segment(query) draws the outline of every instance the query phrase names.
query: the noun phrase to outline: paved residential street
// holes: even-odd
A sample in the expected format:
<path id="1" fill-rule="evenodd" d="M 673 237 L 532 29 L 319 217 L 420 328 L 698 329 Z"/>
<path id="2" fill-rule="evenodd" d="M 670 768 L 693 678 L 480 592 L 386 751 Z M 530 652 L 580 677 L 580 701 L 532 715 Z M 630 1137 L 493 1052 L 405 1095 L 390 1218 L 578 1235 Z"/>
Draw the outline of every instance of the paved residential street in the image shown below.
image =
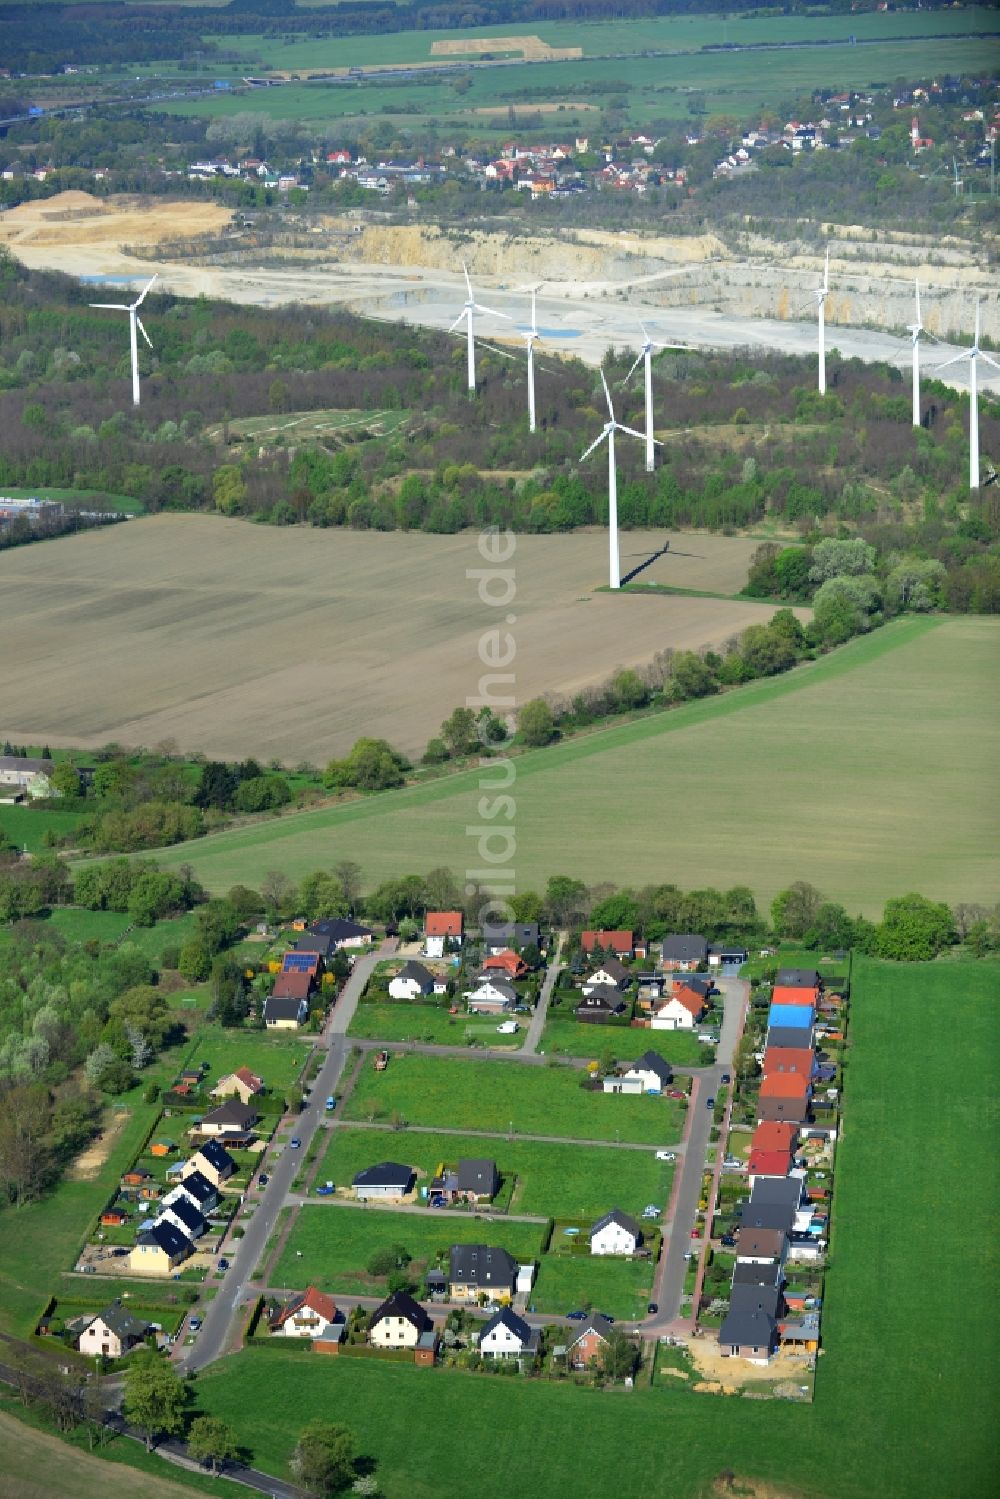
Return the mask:
<path id="1" fill-rule="evenodd" d="M 231 1264 L 208 1307 L 195 1344 L 178 1363 L 182 1372 L 192 1373 L 208 1364 L 225 1351 L 232 1323 L 246 1297 L 247 1289 L 316 1130 L 325 1118 L 324 1098 L 336 1093 L 350 1049 L 346 1034 L 362 992 L 384 950 L 358 957 L 334 1008 L 332 1017 L 320 1038 L 320 1045 L 327 1044 L 327 1055 L 320 1072 L 312 1085 L 308 1104 L 294 1121 L 294 1133 L 303 1142 L 299 1151 L 287 1148 L 277 1157 L 268 1154 L 265 1169 L 270 1178 L 250 1219 L 244 1221 L 245 1235 L 227 1246 Z"/>
<path id="2" fill-rule="evenodd" d="M 523 1058 L 536 1054 L 543 1030 L 551 994 L 562 968 L 561 955 L 566 933 L 559 932 L 556 950 L 548 967 L 535 1010 L 529 1025 L 522 1053 Z"/>

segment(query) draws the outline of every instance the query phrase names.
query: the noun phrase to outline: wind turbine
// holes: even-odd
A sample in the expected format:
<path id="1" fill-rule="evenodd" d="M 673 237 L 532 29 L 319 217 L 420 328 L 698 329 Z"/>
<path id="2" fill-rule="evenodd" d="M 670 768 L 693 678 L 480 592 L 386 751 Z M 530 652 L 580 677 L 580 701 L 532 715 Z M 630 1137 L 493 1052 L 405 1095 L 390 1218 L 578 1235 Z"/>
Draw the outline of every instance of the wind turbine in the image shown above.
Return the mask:
<path id="1" fill-rule="evenodd" d="M 643 340 L 639 353 L 622 384 L 626 386 L 641 362 L 644 362 L 645 394 L 645 440 L 646 446 L 645 461 L 646 473 L 654 472 L 654 444 L 652 378 L 651 362 L 653 349 L 683 349 L 689 346 L 672 345 L 652 339 L 644 326 L 640 324 Z"/>
<path id="2" fill-rule="evenodd" d="M 815 292 L 818 320 L 818 388 L 820 394 L 826 394 L 825 337 L 825 301 L 829 293 L 829 247 L 826 252 L 823 283 Z"/>
<path id="3" fill-rule="evenodd" d="M 617 421 L 603 370 L 600 370 L 601 378 L 608 409 L 609 417 L 599 437 L 584 451 L 579 462 L 584 462 L 606 439 L 608 450 L 609 529 L 610 562 L 609 567 L 609 585 L 612 590 L 620 589 L 620 572 L 617 505 L 617 481 L 615 455 L 615 433 L 620 431 L 645 442 L 645 435 Z"/>
<path id="4" fill-rule="evenodd" d="M 138 315 L 138 309 L 157 278 L 155 274 L 142 291 L 133 304 L 90 304 L 91 307 L 112 310 L 123 310 L 128 312 L 130 323 L 130 342 L 133 404 L 137 407 L 140 403 L 140 395 L 137 342 L 137 327 L 152 350 L 153 346 Z"/>
<path id="5" fill-rule="evenodd" d="M 536 427 L 535 390 L 534 379 L 534 344 L 540 337 L 537 327 L 536 314 L 536 299 L 538 287 L 534 286 L 530 288 L 531 300 L 531 325 L 528 331 L 521 330 L 526 343 L 527 355 L 527 372 L 529 415 L 529 431 L 534 434 Z"/>
<path id="6" fill-rule="evenodd" d="M 978 404 L 976 360 L 981 359 L 1000 372 L 1000 364 L 979 348 L 981 305 L 977 300 L 976 306 L 974 340 L 971 348 L 936 368 L 936 373 L 967 360 L 969 365 L 970 429 L 970 449 L 969 487 L 974 490 L 980 486 Z"/>
<path id="7" fill-rule="evenodd" d="M 919 281 L 915 281 L 915 323 L 909 326 L 911 337 L 913 355 L 912 378 L 912 422 L 915 427 L 920 427 L 919 345 L 920 334 L 923 330 L 921 318 L 919 291 Z"/>
<path id="8" fill-rule="evenodd" d="M 465 277 L 468 295 L 462 311 L 448 330 L 452 332 L 456 330 L 464 318 L 467 322 L 467 354 L 468 388 L 470 394 L 474 394 L 476 386 L 475 369 L 474 316 L 477 312 L 510 320 L 507 314 L 497 312 L 476 302 L 472 289 L 467 266 L 463 261 L 463 270 Z"/>

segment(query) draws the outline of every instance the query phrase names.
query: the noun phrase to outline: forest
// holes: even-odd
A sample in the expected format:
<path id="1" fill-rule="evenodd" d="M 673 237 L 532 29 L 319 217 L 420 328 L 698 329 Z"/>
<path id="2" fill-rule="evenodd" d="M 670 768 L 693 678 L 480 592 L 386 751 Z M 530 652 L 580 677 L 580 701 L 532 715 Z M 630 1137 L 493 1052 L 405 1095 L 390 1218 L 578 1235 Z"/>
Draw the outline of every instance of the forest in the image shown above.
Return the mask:
<path id="1" fill-rule="evenodd" d="M 600 461 L 578 462 L 605 418 L 597 372 L 575 360 L 538 359 L 538 432 L 528 433 L 524 363 L 485 346 L 479 351 L 477 400 L 466 397 L 463 342 L 443 334 L 311 308 L 261 309 L 151 294 L 144 308 L 155 352 L 143 351 L 143 403 L 137 411 L 128 405 L 128 346 L 118 321 L 86 306 L 92 292 L 61 275 L 29 273 L 6 256 L 0 260 L 0 421 L 5 437 L 0 463 L 0 487 L 76 488 L 134 497 L 147 509 L 216 510 L 260 523 L 450 532 L 489 523 L 529 532 L 554 532 L 606 521 L 606 473 Z M 966 488 L 968 405 L 966 395 L 925 377 L 922 427 L 911 426 L 909 390 L 897 369 L 828 357 L 829 393 L 817 394 L 813 360 L 754 351 L 716 353 L 666 352 L 656 360 L 657 399 L 672 425 L 655 475 L 645 474 L 640 444 L 619 444 L 619 514 L 622 525 L 733 531 L 768 523 L 790 538 L 817 542 L 825 535 L 857 535 L 875 547 L 883 571 L 908 555 L 942 563 L 934 601 L 957 611 L 995 612 L 1000 604 L 1000 488 Z M 342 433 L 294 445 L 279 432 L 258 444 L 252 417 L 283 418 L 309 412 L 352 412 L 359 419 Z M 604 361 L 623 421 L 643 426 L 641 381 L 620 388 L 632 356 L 623 348 Z M 980 403 L 981 451 L 1000 455 L 1000 407 L 984 397 Z M 796 598 L 771 578 L 757 596 Z"/>

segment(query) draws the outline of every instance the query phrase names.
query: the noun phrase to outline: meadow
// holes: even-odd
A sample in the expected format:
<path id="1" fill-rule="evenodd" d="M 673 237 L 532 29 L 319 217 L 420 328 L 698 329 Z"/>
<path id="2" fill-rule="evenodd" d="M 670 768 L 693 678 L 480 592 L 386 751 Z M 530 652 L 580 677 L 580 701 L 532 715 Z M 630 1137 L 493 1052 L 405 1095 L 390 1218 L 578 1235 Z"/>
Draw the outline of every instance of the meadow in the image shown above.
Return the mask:
<path id="1" fill-rule="evenodd" d="M 530 1307 L 537 1312 L 563 1316 L 575 1309 L 598 1311 L 617 1320 L 638 1319 L 645 1315 L 652 1288 L 655 1266 L 651 1261 L 619 1259 L 613 1257 L 581 1255 L 572 1258 L 547 1255 L 542 1258 L 530 1299 Z"/>
<path id="2" fill-rule="evenodd" d="M 262 1078 L 269 1092 L 281 1093 L 298 1081 L 312 1048 L 312 1042 L 288 1035 L 270 1036 L 259 1031 L 240 1031 L 209 1024 L 200 1028 L 188 1062 L 194 1067 L 209 1062 L 209 1083 L 212 1087 L 217 1080 L 244 1065 Z"/>
<path id="3" fill-rule="evenodd" d="M 408 1123 L 428 1126 L 611 1141 L 616 1139 L 659 1146 L 678 1140 L 681 1132 L 681 1114 L 674 1100 L 642 1096 L 606 1095 L 581 1089 L 581 1071 L 563 1066 L 530 1067 L 516 1063 L 484 1062 L 408 1054 L 394 1056 L 386 1073 L 364 1068 L 344 1108 L 345 1119 L 386 1121 L 396 1113 Z"/>
<path id="4" fill-rule="evenodd" d="M 970 1172 L 976 1170 L 975 1200 L 985 1215 L 996 1196 L 995 1171 L 974 1164 L 995 1159 L 996 1127 L 983 1108 L 992 1086 L 998 964 L 963 965 L 960 985 L 950 965 L 897 966 L 856 959 L 852 1016 L 853 1042 L 845 1102 L 850 1123 L 839 1152 L 832 1261 L 825 1288 L 824 1347 L 812 1406 L 703 1397 L 682 1388 L 636 1389 L 627 1401 L 607 1401 L 591 1391 L 513 1380 L 474 1379 L 466 1375 L 279 1354 L 240 1353 L 199 1376 L 198 1405 L 233 1422 L 265 1469 L 282 1474 L 300 1423 L 288 1419 L 288 1410 L 334 1409 L 377 1463 L 378 1485 L 390 1499 L 429 1499 L 462 1491 L 468 1451 L 458 1439 L 415 1444 L 412 1432 L 433 1428 L 444 1408 L 455 1433 L 474 1423 L 477 1434 L 477 1491 L 486 1499 L 504 1499 L 523 1478 L 523 1453 L 530 1450 L 532 1484 L 542 1494 L 565 1485 L 567 1452 L 572 1450 L 573 1488 L 584 1499 L 598 1499 L 612 1482 L 622 1491 L 701 1499 L 715 1475 L 727 1468 L 773 1487 L 833 1499 L 980 1499 L 991 1490 L 995 1440 L 991 1416 L 996 1310 L 969 1286 L 970 1254 L 985 1268 L 996 1252 L 969 1222 Z"/>
<path id="5" fill-rule="evenodd" d="M 75 828 L 81 819 L 81 813 L 35 808 L 28 804 L 0 805 L 0 833 L 21 849 L 33 854 L 46 851 L 45 834 L 50 833 L 60 838 Z"/>
<path id="6" fill-rule="evenodd" d="M 476 1017 L 463 1013 L 452 1017 L 446 1008 L 415 1004 L 377 1004 L 363 1003 L 358 1006 L 347 1033 L 352 1037 L 388 1041 L 412 1041 L 456 1046 L 470 1044 L 498 1049 L 517 1049 L 524 1043 L 524 1029 L 514 1036 L 497 1034 L 497 1019 L 490 1017 Z"/>
<path id="7" fill-rule="evenodd" d="M 110 741 L 150 745 L 171 737 L 183 748 L 219 757 L 325 761 L 347 750 L 360 733 L 383 737 L 418 756 L 445 717 L 475 691 L 484 669 L 477 653 L 484 630 L 497 623 L 467 571 L 485 565 L 474 532 L 443 535 L 259 527 L 219 516 L 163 514 L 106 532 L 92 532 L 0 554 L 0 584 L 11 622 L 5 678 L 4 732 L 13 738 L 93 748 Z M 599 530 L 515 538 L 518 698 L 603 681 L 622 665 L 643 664 L 667 644 L 679 649 L 718 644 L 774 611 L 765 603 L 668 598 L 625 602 L 595 591 L 606 575 L 607 539 Z M 754 540 L 686 533 L 681 555 L 656 560 L 649 576 L 735 593 L 745 582 Z M 622 542 L 624 567 L 662 548 L 664 532 L 635 531 Z M 622 607 L 630 609 L 628 632 L 620 627 Z"/>
<path id="8" fill-rule="evenodd" d="M 416 1275 L 435 1257 L 446 1254 L 451 1243 L 486 1243 L 504 1248 L 519 1260 L 538 1259 L 543 1225 L 504 1221 L 484 1222 L 482 1218 L 395 1213 L 377 1208 L 331 1206 L 312 1202 L 301 1209 L 277 1264 L 270 1272 L 268 1279 L 274 1287 L 293 1288 L 308 1284 L 343 1294 L 378 1295 L 384 1290 L 385 1277 L 372 1277 L 365 1268 L 374 1251 L 400 1243 L 410 1252 Z"/>
<path id="9" fill-rule="evenodd" d="M 703 1065 L 712 1060 L 713 1053 L 700 1045 L 693 1033 L 651 1030 L 643 1028 L 598 1026 L 577 1022 L 569 1011 L 572 1000 L 567 996 L 558 1010 L 548 1009 L 539 1048 L 546 1053 L 597 1059 L 612 1051 L 619 1061 L 631 1061 L 651 1048 L 675 1066 L 683 1067 Z"/>
<path id="10" fill-rule="evenodd" d="M 908 617 L 784 675 L 664 713 L 588 733 L 516 759 L 516 888 L 541 888 L 555 871 L 628 885 L 670 879 L 685 889 L 748 883 L 763 904 L 795 879 L 807 879 L 854 913 L 879 916 L 886 896 L 913 889 L 947 901 L 988 900 L 998 884 L 993 745 L 1000 717 L 994 686 L 1000 627 L 996 619 Z M 168 867 L 190 862 L 207 888 L 222 892 L 238 881 L 254 884 L 275 867 L 294 878 L 334 863 L 348 843 L 368 882 L 444 864 L 460 872 L 476 861 L 476 842 L 464 830 L 477 824 L 478 772 L 467 772 L 382 795 L 221 833 L 161 854 Z M 616 787 L 613 838 L 605 814 L 609 787 Z M 635 609 L 655 608 L 653 600 L 636 598 Z"/>
<path id="11" fill-rule="evenodd" d="M 595 1218 L 615 1206 L 636 1216 L 651 1202 L 662 1206 L 668 1200 L 674 1165 L 657 1161 L 653 1150 L 616 1151 L 607 1147 L 572 1146 L 502 1138 L 490 1139 L 409 1131 L 400 1134 L 336 1126 L 316 1176 L 316 1181 L 333 1180 L 341 1187 L 348 1185 L 358 1171 L 384 1158 L 400 1160 L 429 1178 L 442 1163 L 455 1163 L 461 1157 L 495 1159 L 503 1180 L 515 1175 L 517 1180 L 509 1211 L 518 1214 L 569 1219 Z M 417 1186 L 426 1184 L 421 1176 Z"/>

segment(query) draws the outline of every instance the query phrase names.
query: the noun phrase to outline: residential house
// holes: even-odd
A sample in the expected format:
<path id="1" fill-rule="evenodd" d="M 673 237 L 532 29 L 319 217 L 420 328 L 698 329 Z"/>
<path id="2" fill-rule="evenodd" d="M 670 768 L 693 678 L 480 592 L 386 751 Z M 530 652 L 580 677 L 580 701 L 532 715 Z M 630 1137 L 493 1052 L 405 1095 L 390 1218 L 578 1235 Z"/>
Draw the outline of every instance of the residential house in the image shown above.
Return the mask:
<path id="1" fill-rule="evenodd" d="M 709 946 L 707 959 L 710 970 L 722 970 L 730 976 L 735 976 L 742 965 L 748 961 L 749 955 L 749 950 L 739 944 L 714 944 Z"/>
<path id="2" fill-rule="evenodd" d="M 507 923 L 484 923 L 481 928 L 482 942 L 487 955 L 498 953 L 510 948 L 522 949 L 529 947 L 540 948 L 541 942 L 539 926 L 537 922 L 509 922 Z"/>
<path id="3" fill-rule="evenodd" d="M 766 1073 L 760 1086 L 759 1095 L 760 1099 L 776 1098 L 810 1099 L 812 1091 L 810 1075 L 795 1071 L 772 1070 Z"/>
<path id="4" fill-rule="evenodd" d="M 209 1139 L 202 1144 L 183 1166 L 181 1175 L 184 1180 L 194 1172 L 198 1172 L 217 1188 L 236 1172 L 235 1162 L 218 1139 Z"/>
<path id="5" fill-rule="evenodd" d="M 536 1358 L 539 1349 L 540 1335 L 539 1329 L 531 1328 L 527 1322 L 508 1307 L 503 1307 L 487 1322 L 480 1335 L 478 1347 L 480 1356 L 490 1358 Z"/>
<path id="6" fill-rule="evenodd" d="M 463 940 L 463 914 L 459 911 L 451 912 L 427 912 L 425 917 L 424 950 L 428 957 L 443 957 L 449 949 L 449 944 L 453 947 L 460 947 Z"/>
<path id="7" fill-rule="evenodd" d="M 178 1265 L 192 1253 L 190 1240 L 172 1222 L 159 1220 L 150 1228 L 140 1233 L 129 1257 L 130 1271 L 138 1275 L 159 1276 L 171 1276 Z"/>
<path id="8" fill-rule="evenodd" d="M 409 1165 L 388 1161 L 384 1161 L 363 1169 L 354 1176 L 352 1185 L 358 1199 L 364 1201 L 371 1200 L 375 1201 L 400 1200 L 410 1192 L 415 1178 L 415 1172 Z"/>
<path id="9" fill-rule="evenodd" d="M 778 1287 L 783 1283 L 783 1271 L 781 1265 L 774 1260 L 763 1263 L 753 1262 L 738 1262 L 733 1266 L 732 1285 L 742 1284 Z"/>
<path id="10" fill-rule="evenodd" d="M 577 1022 L 596 1024 L 607 1023 L 612 1020 L 624 1016 L 628 1007 L 620 992 L 615 986 L 602 984 L 594 986 L 584 993 L 579 1004 L 575 1007 L 574 1014 Z"/>
<path id="11" fill-rule="evenodd" d="M 637 976 L 637 995 L 640 1009 L 649 1010 L 654 1002 L 661 999 L 668 980 L 664 975 L 656 973 L 642 973 Z"/>
<path id="12" fill-rule="evenodd" d="M 583 981 L 582 988 L 584 994 L 588 993 L 594 988 L 600 986 L 616 988 L 622 990 L 627 989 L 630 976 L 628 971 L 620 961 L 613 957 L 608 957 Z"/>
<path id="13" fill-rule="evenodd" d="M 171 1224 L 191 1240 L 199 1238 L 206 1232 L 207 1225 L 202 1213 L 186 1195 L 179 1194 L 169 1206 L 164 1202 L 160 1204 L 157 1216 L 157 1222 L 166 1222 Z"/>
<path id="14" fill-rule="evenodd" d="M 689 983 L 673 985 L 670 996 L 652 1004 L 650 1023 L 651 1029 L 672 1030 L 691 1030 L 700 1022 L 706 1007 L 706 997 L 700 986 L 696 987 Z"/>
<path id="15" fill-rule="evenodd" d="M 792 1050 L 801 1049 L 811 1043 L 811 1033 L 800 1028 L 780 1026 L 771 1026 L 767 1033 L 767 1048 Z"/>
<path id="16" fill-rule="evenodd" d="M 399 1000 L 411 1000 L 432 995 L 435 990 L 435 979 L 433 974 L 419 962 L 409 960 L 389 982 L 388 991 L 391 998 Z"/>
<path id="17" fill-rule="evenodd" d="M 787 1250 L 787 1236 L 782 1229 L 745 1227 L 741 1229 L 736 1250 L 737 1262 L 765 1263 L 770 1262 L 783 1263 Z"/>
<path id="18" fill-rule="evenodd" d="M 720 1350 L 723 1356 L 740 1357 L 757 1364 L 766 1364 L 778 1346 L 777 1318 L 782 1307 L 781 1292 L 776 1288 L 746 1285 L 734 1285 L 729 1310 L 720 1328 L 719 1337 Z"/>
<path id="19" fill-rule="evenodd" d="M 527 963 L 516 953 L 511 950 L 506 950 L 499 953 L 492 954 L 485 958 L 482 965 L 483 972 L 500 974 L 504 976 L 511 982 L 524 978 L 530 971 Z"/>
<path id="20" fill-rule="evenodd" d="M 196 1170 L 191 1172 L 169 1191 L 163 1199 L 163 1206 L 169 1206 L 181 1195 L 186 1196 L 199 1211 L 205 1216 L 214 1211 L 218 1204 L 218 1188 L 208 1180 L 201 1171 Z"/>
<path id="21" fill-rule="evenodd" d="M 278 973 L 270 998 L 281 1001 L 308 1001 L 314 987 L 314 977 L 308 970 L 283 969 Z"/>
<path id="22" fill-rule="evenodd" d="M 481 1244 L 461 1244 L 450 1247 L 449 1290 L 451 1299 L 458 1301 L 476 1301 L 482 1295 L 492 1299 L 511 1299 L 514 1293 L 518 1270 L 518 1264 L 506 1250 Z"/>
<path id="23" fill-rule="evenodd" d="M 318 981 L 320 968 L 322 960 L 319 954 L 315 952 L 299 951 L 293 949 L 283 955 L 281 962 L 281 972 L 297 972 L 309 974 L 314 982 Z"/>
<path id="24" fill-rule="evenodd" d="M 768 1014 L 768 1029 L 799 1030 L 799 1037 L 798 1046 L 810 1046 L 815 1013 L 811 1006 L 786 1005 L 777 1005 L 771 1004 Z M 769 1044 L 773 1044 L 769 1036 Z"/>
<path id="25" fill-rule="evenodd" d="M 270 1332 L 286 1337 L 318 1339 L 325 1341 L 339 1342 L 343 1335 L 344 1324 L 338 1317 L 337 1307 L 332 1296 L 321 1292 L 310 1284 L 305 1291 L 294 1296 L 269 1322 Z"/>
<path id="26" fill-rule="evenodd" d="M 637 1078 L 641 1083 L 643 1093 L 660 1094 L 673 1082 L 672 1066 L 660 1054 L 652 1050 L 648 1050 L 633 1062 L 623 1076 L 623 1080 L 630 1081 Z"/>
<path id="27" fill-rule="evenodd" d="M 812 1080 L 817 1066 L 815 1052 L 810 1048 L 776 1048 L 769 1046 L 765 1052 L 762 1066 L 765 1079 L 772 1075 L 797 1075 Z"/>
<path id="28" fill-rule="evenodd" d="M 2 755 L 0 759 L 0 800 L 10 800 L 9 791 L 14 791 L 15 798 L 25 795 L 32 799 L 51 796 L 53 792 L 50 779 L 54 768 L 53 762 L 47 759 Z"/>
<path id="29" fill-rule="evenodd" d="M 757 1107 L 757 1123 L 768 1122 L 788 1122 L 800 1125 L 805 1124 L 809 1118 L 810 1104 L 810 1097 L 806 1094 L 801 1096 L 769 1096 L 759 1097 Z"/>
<path id="30" fill-rule="evenodd" d="M 818 1004 L 821 991 L 817 988 L 811 988 L 804 986 L 779 986 L 775 985 L 772 990 L 771 999 L 771 1005 L 783 1005 L 802 1006 L 809 1005 L 815 1008 Z"/>
<path id="31" fill-rule="evenodd" d="M 308 1018 L 308 1001 L 304 998 L 299 999 L 274 997 L 273 995 L 265 1000 L 263 1016 L 266 1028 L 273 1029 L 298 1029 Z"/>
<path id="32" fill-rule="evenodd" d="M 113 1358 L 121 1357 L 139 1344 L 143 1344 L 151 1330 L 151 1324 L 142 1319 L 135 1317 L 123 1307 L 120 1299 L 116 1299 L 106 1308 L 89 1319 L 77 1338 L 77 1346 L 82 1354 L 93 1356 L 101 1355 Z"/>
<path id="33" fill-rule="evenodd" d="M 213 1097 L 224 1098 L 237 1095 L 242 1103 L 248 1104 L 252 1098 L 261 1094 L 265 1091 L 263 1080 L 246 1067 L 242 1067 L 221 1078 L 211 1091 Z"/>
<path id="34" fill-rule="evenodd" d="M 791 987 L 817 989 L 822 988 L 822 980 L 817 970 L 810 969 L 790 968 L 782 968 L 777 971 L 774 982 L 775 987 Z"/>
<path id="35" fill-rule="evenodd" d="M 766 1178 L 754 1184 L 749 1204 L 744 1206 L 744 1220 L 747 1206 L 753 1213 L 772 1204 L 790 1210 L 793 1216 L 791 1226 L 793 1233 L 807 1232 L 815 1210 L 805 1192 L 802 1177 L 791 1176 L 786 1179 Z"/>
<path id="36" fill-rule="evenodd" d="M 599 1219 L 589 1231 L 591 1255 L 609 1255 L 632 1256 L 642 1244 L 642 1231 L 638 1222 L 616 1208 Z"/>
<path id="37" fill-rule="evenodd" d="M 251 1131 L 257 1123 L 260 1116 L 253 1106 L 242 1103 L 235 1099 L 231 1099 L 204 1116 L 197 1128 L 202 1135 L 224 1136 L 229 1135 L 244 1135 Z"/>
<path id="38" fill-rule="evenodd" d="M 603 1315 L 595 1314 L 582 1325 L 578 1334 L 567 1344 L 566 1351 L 567 1360 L 573 1368 L 580 1369 L 602 1366 L 605 1352 L 613 1329 L 611 1324 Z"/>
<path id="39" fill-rule="evenodd" d="M 757 1179 L 763 1177 L 772 1177 L 783 1178 L 788 1176 L 792 1166 L 793 1156 L 791 1149 L 784 1150 L 751 1150 L 748 1166 L 749 1182 L 752 1190 Z"/>
<path id="40" fill-rule="evenodd" d="M 484 1158 L 459 1158 L 456 1170 L 444 1172 L 433 1178 L 429 1187 L 429 1198 L 434 1205 L 446 1205 L 455 1201 L 482 1202 L 492 1201 L 500 1189 L 501 1178 L 495 1161 Z"/>
<path id="41" fill-rule="evenodd" d="M 697 934 L 671 934 L 663 940 L 661 951 L 661 966 L 668 971 L 693 971 L 707 963 L 708 951 L 708 940 Z"/>
<path id="42" fill-rule="evenodd" d="M 632 957 L 636 949 L 633 932 L 624 930 L 605 930 L 584 930 L 581 935 L 581 946 L 584 952 L 589 955 L 598 947 L 605 953 L 612 953 L 617 957 Z M 640 944 L 645 953 L 645 945 Z"/>
<path id="43" fill-rule="evenodd" d="M 378 1348 L 415 1348 L 423 1335 L 433 1330 L 433 1322 L 424 1307 L 406 1292 L 400 1291 L 391 1295 L 376 1308 L 369 1323 L 368 1339 L 371 1345 Z"/>
<path id="44" fill-rule="evenodd" d="M 794 1150 L 798 1137 L 798 1128 L 792 1123 L 768 1122 L 757 1125 L 751 1139 L 751 1154 L 755 1151 Z"/>
<path id="45" fill-rule="evenodd" d="M 483 973 L 476 981 L 476 988 L 465 992 L 470 1012 L 489 1013 L 500 1013 L 512 1010 L 518 1002 L 517 992 L 508 981 Z"/>
<path id="46" fill-rule="evenodd" d="M 342 918 L 325 918 L 311 924 L 296 942 L 295 950 L 301 952 L 313 952 L 325 959 L 338 949 L 369 947 L 374 940 L 375 933 L 358 923 Z"/>

